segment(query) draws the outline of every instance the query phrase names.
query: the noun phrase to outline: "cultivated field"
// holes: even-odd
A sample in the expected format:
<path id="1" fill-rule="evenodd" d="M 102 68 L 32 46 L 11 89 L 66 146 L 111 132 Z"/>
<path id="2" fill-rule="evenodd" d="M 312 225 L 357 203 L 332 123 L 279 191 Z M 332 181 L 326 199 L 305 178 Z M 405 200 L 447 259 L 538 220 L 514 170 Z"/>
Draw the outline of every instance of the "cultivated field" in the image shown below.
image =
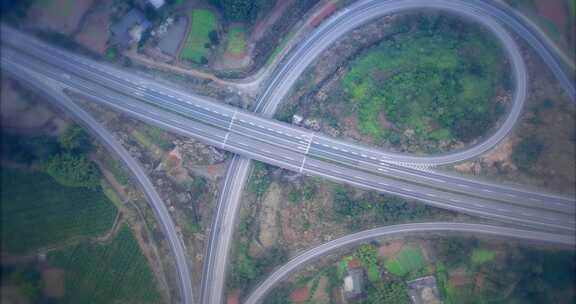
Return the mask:
<path id="1" fill-rule="evenodd" d="M 196 9 L 191 12 L 190 17 L 191 27 L 186 41 L 181 53 L 181 59 L 184 60 L 196 63 L 206 63 L 202 61 L 207 60 L 209 49 L 205 46 L 210 43 L 209 33 L 215 30 L 217 25 L 216 18 L 211 11 L 203 9 Z"/>
<path id="2" fill-rule="evenodd" d="M 393 274 L 401 277 L 411 272 L 420 270 L 425 265 L 424 260 L 421 249 L 419 247 L 411 246 L 405 246 L 401 252 L 396 255 L 396 257 L 387 260 L 385 264 L 386 268 Z"/>
<path id="3" fill-rule="evenodd" d="M 123 226 L 109 244 L 98 244 L 82 243 L 70 248 L 50 253 L 48 259 L 50 266 L 65 270 L 65 294 L 59 303 L 157 303 L 161 302 L 159 294 L 152 274 L 145 258 L 140 251 L 138 244 L 127 226 Z"/>
<path id="4" fill-rule="evenodd" d="M 26 253 L 39 248 L 56 244 L 77 237 L 98 236 L 110 229 L 117 213 L 117 209 L 105 196 L 101 191 L 90 190 L 85 188 L 77 188 L 63 187 L 49 176 L 42 172 L 2 168 L 1 173 L 1 182 L 2 188 L 1 195 L 2 243 L 3 251 L 10 253 Z"/>
<path id="5" fill-rule="evenodd" d="M 228 34 L 228 40 L 227 51 L 230 55 L 237 56 L 241 56 L 244 54 L 246 46 L 245 28 L 242 26 L 236 25 L 230 27 Z"/>

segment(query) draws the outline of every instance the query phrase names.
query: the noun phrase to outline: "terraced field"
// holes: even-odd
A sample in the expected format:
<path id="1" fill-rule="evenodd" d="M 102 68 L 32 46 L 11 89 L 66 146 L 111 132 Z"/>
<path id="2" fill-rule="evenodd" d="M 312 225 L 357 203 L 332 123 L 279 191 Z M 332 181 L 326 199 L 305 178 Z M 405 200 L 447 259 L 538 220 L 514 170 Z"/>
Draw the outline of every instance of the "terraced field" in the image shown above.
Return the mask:
<path id="1" fill-rule="evenodd" d="M 62 186 L 49 176 L 41 172 L 17 169 L 1 168 L 1 194 L 2 246 L 3 250 L 14 254 L 25 253 L 42 247 L 64 242 L 72 238 L 96 236 L 103 234 L 111 227 L 117 213 L 117 209 L 100 190 L 95 190 Z"/>

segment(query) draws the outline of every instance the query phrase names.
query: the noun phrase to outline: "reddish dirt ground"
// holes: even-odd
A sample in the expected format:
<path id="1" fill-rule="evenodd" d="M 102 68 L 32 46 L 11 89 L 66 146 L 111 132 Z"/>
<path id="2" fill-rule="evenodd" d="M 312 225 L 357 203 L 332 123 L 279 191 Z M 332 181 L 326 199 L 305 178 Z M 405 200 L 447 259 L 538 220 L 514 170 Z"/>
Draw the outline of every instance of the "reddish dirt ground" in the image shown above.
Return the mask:
<path id="1" fill-rule="evenodd" d="M 74 32 L 77 28 L 85 12 L 91 7 L 93 0 L 78 0 L 74 1 L 68 0 L 54 0 L 45 4 L 38 1 L 32 5 L 27 15 L 27 23 L 29 27 L 44 30 L 57 32 L 68 35 Z"/>
<path id="2" fill-rule="evenodd" d="M 323 20 L 327 17 L 331 15 L 337 8 L 337 4 L 335 0 L 330 2 L 326 3 L 323 8 L 321 8 L 319 12 L 313 17 L 309 23 L 310 26 L 314 27 L 318 26 L 321 22 Z"/>
<path id="3" fill-rule="evenodd" d="M 392 257 L 396 255 L 396 254 L 400 252 L 404 245 L 404 241 L 400 240 L 395 240 L 397 241 L 393 241 L 381 246 L 379 249 L 379 256 L 384 258 L 388 257 Z"/>
<path id="4" fill-rule="evenodd" d="M 564 5 L 564 0 L 536 0 L 536 6 L 538 10 L 539 14 L 540 14 L 554 23 L 557 27 L 559 31 L 563 32 L 566 24 L 566 11 Z"/>
<path id="5" fill-rule="evenodd" d="M 100 54 L 104 54 L 107 46 L 107 42 L 109 35 L 108 29 L 110 21 L 110 12 L 111 0 L 107 0 L 97 3 L 98 7 L 93 12 L 87 16 L 82 28 L 78 34 L 74 37 L 76 41 L 87 48 Z"/>
<path id="6" fill-rule="evenodd" d="M 293 303 L 304 303 L 309 297 L 309 291 L 307 287 L 302 287 L 304 288 L 299 288 L 294 290 L 290 295 L 290 298 Z"/>
<path id="7" fill-rule="evenodd" d="M 349 269 L 360 268 L 361 266 L 361 264 L 359 260 L 355 258 L 351 259 L 348 263 L 348 267 Z"/>
<path id="8" fill-rule="evenodd" d="M 54 268 L 50 268 L 43 271 L 42 275 L 44 283 L 44 290 L 43 292 L 46 297 L 53 298 L 61 298 L 64 294 L 65 290 L 64 281 L 65 273 L 62 269 Z"/>
<path id="9" fill-rule="evenodd" d="M 238 304 L 240 303 L 239 298 L 240 298 L 240 294 L 239 290 L 234 290 L 228 295 L 226 304 Z"/>

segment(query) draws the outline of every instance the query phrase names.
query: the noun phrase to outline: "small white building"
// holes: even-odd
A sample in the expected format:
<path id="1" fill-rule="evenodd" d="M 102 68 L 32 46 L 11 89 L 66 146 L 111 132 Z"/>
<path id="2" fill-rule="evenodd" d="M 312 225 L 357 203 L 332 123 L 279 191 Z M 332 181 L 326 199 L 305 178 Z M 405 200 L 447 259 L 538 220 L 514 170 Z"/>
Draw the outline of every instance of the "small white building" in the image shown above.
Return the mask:
<path id="1" fill-rule="evenodd" d="M 165 3 L 165 1 L 163 0 L 148 0 L 149 3 L 156 9 L 158 9 L 162 7 Z"/>

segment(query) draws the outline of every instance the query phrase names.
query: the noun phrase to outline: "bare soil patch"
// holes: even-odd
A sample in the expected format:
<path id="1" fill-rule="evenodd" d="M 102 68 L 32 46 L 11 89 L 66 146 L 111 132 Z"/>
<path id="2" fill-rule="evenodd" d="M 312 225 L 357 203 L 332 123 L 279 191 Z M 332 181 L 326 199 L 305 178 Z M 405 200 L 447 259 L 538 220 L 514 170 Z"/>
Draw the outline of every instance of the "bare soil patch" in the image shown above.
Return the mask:
<path id="1" fill-rule="evenodd" d="M 401 251 L 404 245 L 404 241 L 402 240 L 393 240 L 395 241 L 388 242 L 383 245 L 379 247 L 379 256 L 382 258 L 389 258 L 394 256 Z"/>
<path id="2" fill-rule="evenodd" d="M 281 190 L 279 184 L 273 183 L 268 190 L 264 199 L 262 203 L 261 215 L 259 240 L 263 247 L 268 248 L 274 245 L 276 241 L 278 233 L 277 222 L 277 213 L 279 208 L 281 197 Z"/>
<path id="3" fill-rule="evenodd" d="M 566 12 L 564 5 L 566 1 L 560 0 L 537 0 L 536 3 L 537 9 L 540 14 L 556 24 L 556 25 L 562 32 L 565 27 L 567 19 Z"/>
<path id="4" fill-rule="evenodd" d="M 67 35 L 72 34 L 78 27 L 85 12 L 92 6 L 93 0 L 46 0 L 42 1 L 36 1 L 29 10 L 27 16 L 27 27 L 38 29 L 45 31 L 52 31 Z"/>
<path id="5" fill-rule="evenodd" d="M 49 268 L 42 271 L 42 278 L 44 282 L 44 288 L 43 293 L 46 297 L 53 298 L 63 298 L 65 291 L 65 272 L 63 269 L 55 268 Z"/>
<path id="6" fill-rule="evenodd" d="M 3 77 L 1 82 L 0 103 L 0 116 L 2 123 L 2 127 L 8 128 L 13 132 L 20 134 L 32 136 L 37 135 L 56 135 L 66 128 L 67 124 L 61 118 L 57 117 L 50 107 L 44 103 L 38 101 L 38 96 L 28 91 L 12 80 Z"/>
<path id="7" fill-rule="evenodd" d="M 79 32 L 75 35 L 74 39 L 83 46 L 99 54 L 104 54 L 106 50 L 109 33 L 110 17 L 112 0 L 105 0 L 103 1 L 99 1 L 95 6 L 92 12 L 88 14 Z"/>
<path id="8" fill-rule="evenodd" d="M 309 298 L 310 294 L 308 287 L 303 287 L 301 288 L 295 289 L 290 295 L 290 300 L 294 303 L 304 303 Z"/>

